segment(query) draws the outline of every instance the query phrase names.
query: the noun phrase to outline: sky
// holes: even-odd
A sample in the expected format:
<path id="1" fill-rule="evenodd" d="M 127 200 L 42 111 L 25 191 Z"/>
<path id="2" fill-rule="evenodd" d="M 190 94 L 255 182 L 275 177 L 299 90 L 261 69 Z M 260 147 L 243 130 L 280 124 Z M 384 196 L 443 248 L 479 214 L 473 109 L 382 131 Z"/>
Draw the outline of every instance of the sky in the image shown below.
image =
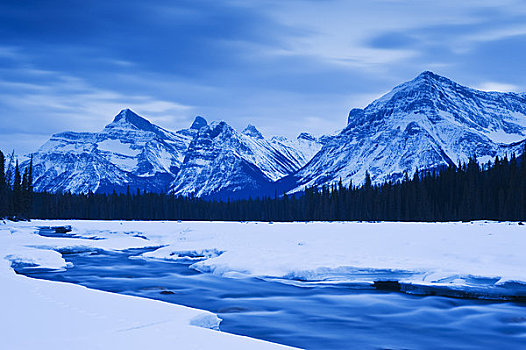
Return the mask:
<path id="1" fill-rule="evenodd" d="M 525 92 L 526 85 L 526 2 L 511 0 L 417 0 L 371 0 L 367 1 L 317 0 L 202 1 L 198 0 L 100 1 L 56 0 L 52 1 L 2 0 L 0 4 L 0 149 L 7 153 L 14 149 L 19 155 L 34 152 L 54 133 L 65 131 L 100 131 L 121 109 L 129 108 L 158 125 L 170 130 L 187 128 L 197 114 L 209 120 L 223 120 L 239 130 L 252 123 L 266 136 L 279 135 L 294 137 L 304 130 L 318 135 L 333 133 L 344 127 L 349 109 L 363 107 L 401 83 L 413 79 L 422 71 L 429 70 L 465 85 L 485 90 Z"/>

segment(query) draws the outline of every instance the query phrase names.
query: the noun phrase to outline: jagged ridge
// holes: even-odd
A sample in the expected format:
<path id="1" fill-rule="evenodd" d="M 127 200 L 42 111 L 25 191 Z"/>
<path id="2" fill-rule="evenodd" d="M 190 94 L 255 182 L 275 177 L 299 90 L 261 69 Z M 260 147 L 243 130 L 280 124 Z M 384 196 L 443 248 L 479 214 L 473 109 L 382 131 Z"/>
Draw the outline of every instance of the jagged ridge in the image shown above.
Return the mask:
<path id="1" fill-rule="evenodd" d="M 34 154 L 35 190 L 53 192 L 70 191 L 74 193 L 126 191 L 128 187 L 133 191 L 137 189 L 158 192 L 172 191 L 184 195 L 213 196 L 247 196 L 251 193 L 269 193 L 272 182 L 301 168 L 311 157 L 316 146 L 310 145 L 305 151 L 294 149 L 292 145 L 283 146 L 288 141 L 284 137 L 282 143 L 272 140 L 268 142 L 254 126 L 247 127 L 254 134 L 248 135 L 239 133 L 223 122 L 210 124 L 200 116 L 196 117 L 190 128 L 172 132 L 155 125 L 126 108 L 120 112 L 101 132 L 95 133 L 66 132 L 55 135 Z M 310 139 L 309 144 L 316 142 Z"/>

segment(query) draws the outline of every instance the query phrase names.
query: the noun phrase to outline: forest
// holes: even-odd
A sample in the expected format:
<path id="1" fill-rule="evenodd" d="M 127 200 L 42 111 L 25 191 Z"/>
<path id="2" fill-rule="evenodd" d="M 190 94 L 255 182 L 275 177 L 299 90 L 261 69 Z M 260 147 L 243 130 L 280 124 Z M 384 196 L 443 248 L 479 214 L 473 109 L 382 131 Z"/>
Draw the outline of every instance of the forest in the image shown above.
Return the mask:
<path id="1" fill-rule="evenodd" d="M 272 197 L 252 198 L 241 200 L 209 200 L 202 198 L 175 196 L 171 194 L 138 191 L 134 192 L 104 194 L 90 192 L 82 194 L 33 192 L 33 176 L 31 165 L 21 173 L 17 164 L 11 169 L 6 169 L 4 156 L 0 151 L 0 217 L 19 219 L 37 218 L 42 219 L 154 220 L 180 220 L 271 221 L 429 221 L 511 220 L 516 221 L 526 220 L 526 162 L 522 161 L 523 156 L 497 157 L 490 162 L 481 165 L 473 155 L 468 162 L 428 171 L 417 171 L 411 177 L 406 174 L 401 181 L 373 184 L 368 173 L 363 184 L 345 186 L 340 182 L 331 186 L 311 187 L 293 195 L 277 194 Z"/>

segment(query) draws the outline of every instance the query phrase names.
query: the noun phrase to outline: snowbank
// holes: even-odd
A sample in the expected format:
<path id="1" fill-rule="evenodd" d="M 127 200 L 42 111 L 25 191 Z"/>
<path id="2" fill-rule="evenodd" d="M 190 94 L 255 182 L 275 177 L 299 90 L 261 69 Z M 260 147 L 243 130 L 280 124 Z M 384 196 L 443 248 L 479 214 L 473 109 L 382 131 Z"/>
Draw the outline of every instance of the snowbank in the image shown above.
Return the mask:
<path id="1" fill-rule="evenodd" d="M 206 256 L 206 260 L 194 264 L 194 268 L 204 271 L 226 276 L 244 274 L 253 276 L 295 278 L 304 280 L 363 281 L 372 281 L 371 273 L 377 275 L 399 274 L 405 282 L 433 284 L 462 284 L 463 279 L 484 277 L 498 280 L 498 285 L 510 281 L 526 282 L 526 256 L 523 252 L 526 246 L 526 227 L 515 223 L 480 222 L 462 223 L 345 223 L 339 222 L 325 223 L 164 223 L 123 223 L 140 229 L 148 237 L 164 247 L 143 256 L 152 258 L 175 259 L 189 254 Z"/>
<path id="2" fill-rule="evenodd" d="M 11 262 L 24 262 L 54 269 L 66 268 L 65 263 L 60 254 L 50 249 L 69 247 L 115 249 L 149 246 L 148 240 L 131 235 L 107 231 L 96 233 L 105 239 L 98 240 L 67 238 L 46 238 L 34 234 L 34 226 L 48 226 L 49 222 L 0 224 L 0 296 L 0 328 L 2 332 L 2 349 L 122 349 L 169 348 L 200 349 L 212 348 L 225 349 L 263 349 L 286 348 L 279 345 L 214 331 L 220 322 L 216 315 L 208 312 L 152 300 L 98 291 L 71 284 L 31 279 L 14 273 L 11 267 Z M 75 223 L 87 235 L 92 235 L 89 222 Z"/>

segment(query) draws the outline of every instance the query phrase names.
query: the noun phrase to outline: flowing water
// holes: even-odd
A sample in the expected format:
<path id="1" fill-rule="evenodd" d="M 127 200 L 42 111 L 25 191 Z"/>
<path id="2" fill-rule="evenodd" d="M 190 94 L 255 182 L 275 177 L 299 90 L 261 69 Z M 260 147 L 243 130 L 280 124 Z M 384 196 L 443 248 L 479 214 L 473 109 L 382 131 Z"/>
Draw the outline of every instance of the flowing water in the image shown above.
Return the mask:
<path id="1" fill-rule="evenodd" d="M 147 260 L 136 257 L 148 249 L 135 249 L 118 252 L 111 252 L 99 250 L 85 251 L 61 251 L 65 259 L 74 266 L 63 271 L 53 271 L 20 265 L 14 266 L 16 271 L 31 277 L 79 284 L 90 288 L 150 298 L 211 311 L 221 317 L 220 331 L 243 335 L 307 349 L 526 349 L 526 303 L 498 302 L 436 296 L 414 296 L 395 292 L 381 291 L 349 284 L 304 284 L 300 286 L 273 280 L 253 278 L 226 278 L 196 271 L 190 268 L 191 261 L 175 261 Z"/>

